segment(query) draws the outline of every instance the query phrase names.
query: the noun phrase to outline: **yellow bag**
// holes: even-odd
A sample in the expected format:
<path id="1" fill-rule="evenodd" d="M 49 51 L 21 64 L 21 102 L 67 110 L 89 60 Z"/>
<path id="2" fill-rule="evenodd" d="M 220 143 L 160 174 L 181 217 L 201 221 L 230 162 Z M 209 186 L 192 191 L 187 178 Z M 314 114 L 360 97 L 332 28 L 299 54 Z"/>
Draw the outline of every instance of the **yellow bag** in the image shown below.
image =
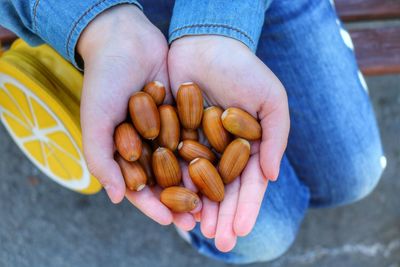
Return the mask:
<path id="1" fill-rule="evenodd" d="M 101 189 L 101 185 L 89 172 L 83 156 L 79 108 L 80 98 L 83 78 L 82 74 L 50 47 L 46 45 L 31 47 L 20 39 L 15 41 L 8 51 L 0 55 L 0 119 L 15 142 L 30 160 L 44 173 L 49 177 L 66 188 L 85 194 L 92 194 L 97 192 Z"/>

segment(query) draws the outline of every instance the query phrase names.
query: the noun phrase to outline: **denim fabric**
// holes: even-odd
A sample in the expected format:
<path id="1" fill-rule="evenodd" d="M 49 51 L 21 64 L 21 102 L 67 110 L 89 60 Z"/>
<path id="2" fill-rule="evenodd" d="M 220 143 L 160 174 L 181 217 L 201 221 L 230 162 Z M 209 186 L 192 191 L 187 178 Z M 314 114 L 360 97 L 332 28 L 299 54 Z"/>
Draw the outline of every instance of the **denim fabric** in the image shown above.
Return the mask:
<path id="1" fill-rule="evenodd" d="M 51 45 L 55 49 L 64 57 L 78 67 L 75 58 L 75 48 L 80 35 L 88 24 L 99 14 L 109 8 L 118 4 L 129 3 L 135 4 L 141 7 L 136 0 L 87 0 L 83 1 L 33 0 L 0 0 L 0 24 L 14 32 L 19 36 L 27 41 L 31 45 L 37 45 L 45 42 Z"/>
<path id="2" fill-rule="evenodd" d="M 0 0 L 0 25 L 11 30 L 31 45 L 38 45 L 43 43 L 43 40 L 33 32 L 32 25 L 32 13 L 34 1 L 26 1 Z"/>
<path id="3" fill-rule="evenodd" d="M 225 0 L 176 0 L 170 25 L 169 38 L 170 43 L 176 39 L 186 35 L 214 34 L 227 36 L 239 40 L 248 46 L 251 50 L 255 51 L 256 49 L 264 20 L 264 14 L 270 2 L 267 0 L 243 0 L 239 1 Z"/>
<path id="4" fill-rule="evenodd" d="M 75 56 L 75 48 L 80 35 L 88 24 L 100 13 L 113 6 L 125 3 L 131 3 L 141 7 L 137 0 L 88 0 L 84 1 L 30 0 L 0 0 L 0 24 L 9 29 L 25 40 L 31 45 L 38 45 L 46 42 L 77 67 L 79 67 Z M 240 1 L 220 0 L 178 0 L 175 4 L 171 25 L 169 38 L 170 42 L 185 35 L 212 34 L 224 35 L 241 41 L 255 52 L 257 45 L 264 19 L 264 14 L 270 2 L 269 0 L 244 0 Z M 162 15 L 171 14 L 173 1 L 157 1 L 145 0 L 143 4 L 152 9 L 161 9 L 165 11 Z M 150 14 L 161 14 L 159 13 L 146 12 Z M 168 12 L 164 7 L 169 6 Z M 163 15 L 164 21 L 168 21 Z"/>
<path id="5" fill-rule="evenodd" d="M 314 1 L 298 0 L 295 5 L 291 0 L 280 0 L 273 3 L 266 15 L 267 19 L 257 54 L 282 82 L 287 90 L 291 117 L 291 129 L 286 154 L 300 180 L 304 182 L 311 191 L 311 207 L 323 207 L 350 203 L 368 194 L 375 186 L 380 178 L 385 161 L 375 116 L 369 98 L 364 80 L 358 68 L 352 47 L 348 42 L 347 33 L 343 28 L 330 1 Z"/>
<path id="6" fill-rule="evenodd" d="M 365 83 L 356 63 L 351 42 L 347 33 L 343 28 L 330 1 L 286 0 L 273 1 L 265 15 L 265 21 L 258 46 L 257 55 L 275 73 L 285 86 L 288 96 L 291 119 L 291 128 L 287 150 L 283 159 L 278 181 L 269 184 L 255 227 L 249 235 L 239 239 L 235 248 L 230 253 L 221 253 L 214 247 L 214 240 L 205 238 L 201 233 L 198 225 L 190 233 L 192 246 L 200 253 L 209 257 L 226 262 L 238 264 L 272 260 L 283 254 L 293 242 L 308 208 L 331 207 L 351 203 L 364 197 L 373 190 L 380 178 L 385 164 L 379 133 Z M 166 24 L 161 18 L 163 13 L 171 12 L 166 5 L 164 9 L 144 6 L 144 10 L 156 25 L 163 25 L 164 33 Z"/>

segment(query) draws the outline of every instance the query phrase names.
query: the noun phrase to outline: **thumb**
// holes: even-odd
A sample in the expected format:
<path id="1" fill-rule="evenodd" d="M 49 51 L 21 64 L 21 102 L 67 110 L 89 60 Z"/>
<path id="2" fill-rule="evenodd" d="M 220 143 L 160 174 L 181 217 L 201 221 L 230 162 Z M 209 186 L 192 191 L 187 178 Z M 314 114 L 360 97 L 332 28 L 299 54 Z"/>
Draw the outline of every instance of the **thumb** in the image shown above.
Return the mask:
<path id="1" fill-rule="evenodd" d="M 81 122 L 83 145 L 84 153 L 89 170 L 93 176 L 95 176 L 103 186 L 112 202 L 117 204 L 124 198 L 125 192 L 125 183 L 120 169 L 118 165 L 114 160 L 114 143 L 113 139 L 114 129 L 116 125 L 125 119 L 127 112 L 128 101 L 130 95 L 129 91 L 122 88 L 125 85 L 115 83 L 111 73 L 101 68 L 92 67 L 87 64 L 85 67 L 85 72 L 81 103 Z"/>
<path id="2" fill-rule="evenodd" d="M 280 163 L 286 148 L 287 144 L 290 126 L 290 121 L 287 97 L 286 93 L 282 85 L 279 83 L 278 87 L 282 87 L 274 90 L 277 94 L 274 97 L 273 103 L 267 103 L 263 105 L 259 113 L 259 117 L 261 121 L 262 133 L 262 140 L 260 144 L 260 164 L 265 177 L 275 182 L 279 174 Z"/>
<path id="3" fill-rule="evenodd" d="M 123 179 L 121 171 L 113 156 L 114 152 L 113 136 L 114 124 L 110 121 L 105 121 L 104 117 L 97 116 L 89 113 L 91 111 L 85 110 L 86 106 L 83 108 L 81 117 L 82 123 L 83 145 L 86 160 L 89 170 L 99 181 L 103 186 L 107 193 L 110 199 L 114 203 L 119 203 L 124 198 L 125 192 L 125 183 Z"/>

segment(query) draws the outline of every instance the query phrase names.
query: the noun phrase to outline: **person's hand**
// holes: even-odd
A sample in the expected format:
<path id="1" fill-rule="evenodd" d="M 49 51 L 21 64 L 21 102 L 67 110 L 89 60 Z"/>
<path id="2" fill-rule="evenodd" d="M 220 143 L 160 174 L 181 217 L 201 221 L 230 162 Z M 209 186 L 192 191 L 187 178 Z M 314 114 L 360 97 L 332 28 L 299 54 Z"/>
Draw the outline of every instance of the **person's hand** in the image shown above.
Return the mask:
<path id="1" fill-rule="evenodd" d="M 279 172 L 280 162 L 287 144 L 289 128 L 289 113 L 286 93 L 282 85 L 275 75 L 242 43 L 230 38 L 219 36 L 188 36 L 174 41 L 171 46 L 168 57 L 169 76 L 174 96 L 181 83 L 193 81 L 198 84 L 203 91 L 203 96 L 209 105 L 216 105 L 223 108 L 236 107 L 245 110 L 261 121 L 262 131 L 262 141 L 252 142 L 252 153 L 247 166 L 240 177 L 226 187 L 225 198 L 220 204 L 214 203 L 203 197 L 203 208 L 201 214 L 201 232 L 208 238 L 215 238 L 215 243 L 218 249 L 225 252 L 229 251 L 235 246 L 237 237 L 247 235 L 252 229 L 255 223 L 268 182 L 268 180 L 276 180 Z M 190 183 L 190 179 L 186 178 L 185 185 L 190 188 L 194 188 L 194 185 Z"/>
<path id="2" fill-rule="evenodd" d="M 157 222 L 164 225 L 170 224 L 173 220 L 174 215 L 159 200 L 159 187 L 152 190 L 148 187 L 139 192 L 132 192 L 125 189 L 125 184 L 119 167 L 113 158 L 114 152 L 113 134 L 115 127 L 127 118 L 127 109 L 130 96 L 135 92 L 141 90 L 146 83 L 154 80 L 162 82 L 167 88 L 166 102 L 171 102 L 172 98 L 168 87 L 169 83 L 166 62 L 168 50 L 167 42 L 162 34 L 145 16 L 140 9 L 132 5 L 119 5 L 106 11 L 94 19 L 84 31 L 78 42 L 77 49 L 84 61 L 84 81 L 81 105 L 81 122 L 83 137 L 84 154 L 90 171 L 102 184 L 112 202 L 118 203 L 126 196 L 138 209 Z M 175 215 L 177 224 L 188 231 L 194 224 L 192 215 L 188 214 Z"/>

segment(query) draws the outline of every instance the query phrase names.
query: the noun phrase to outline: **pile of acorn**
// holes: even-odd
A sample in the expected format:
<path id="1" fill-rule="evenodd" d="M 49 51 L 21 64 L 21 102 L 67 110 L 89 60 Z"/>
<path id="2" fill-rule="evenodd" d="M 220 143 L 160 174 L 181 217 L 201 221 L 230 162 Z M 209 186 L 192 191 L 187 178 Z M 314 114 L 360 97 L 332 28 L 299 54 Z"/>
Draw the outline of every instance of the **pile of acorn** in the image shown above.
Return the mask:
<path id="1" fill-rule="evenodd" d="M 188 162 L 189 176 L 200 192 L 212 201 L 219 202 L 224 199 L 224 185 L 229 183 L 239 176 L 247 164 L 250 154 L 250 144 L 248 140 L 258 140 L 261 136 L 261 127 L 257 120 L 248 113 L 238 108 L 232 107 L 224 111 L 219 107 L 214 106 L 204 109 L 202 93 L 199 87 L 193 83 L 185 83 L 180 86 L 176 98 L 176 106 L 162 104 L 166 94 L 164 86 L 158 82 L 149 82 L 143 90 L 132 95 L 129 101 L 129 112 L 132 123 L 124 122 L 115 128 L 114 139 L 117 150 L 115 158 L 121 169 L 128 190 L 141 191 L 146 185 L 153 186 L 157 184 L 163 188 L 160 197 L 161 202 L 174 212 L 187 212 L 195 209 L 200 200 L 197 194 L 181 186 L 182 174 L 178 161 L 179 157 Z M 199 142 L 199 132 L 200 127 L 211 148 Z"/>

